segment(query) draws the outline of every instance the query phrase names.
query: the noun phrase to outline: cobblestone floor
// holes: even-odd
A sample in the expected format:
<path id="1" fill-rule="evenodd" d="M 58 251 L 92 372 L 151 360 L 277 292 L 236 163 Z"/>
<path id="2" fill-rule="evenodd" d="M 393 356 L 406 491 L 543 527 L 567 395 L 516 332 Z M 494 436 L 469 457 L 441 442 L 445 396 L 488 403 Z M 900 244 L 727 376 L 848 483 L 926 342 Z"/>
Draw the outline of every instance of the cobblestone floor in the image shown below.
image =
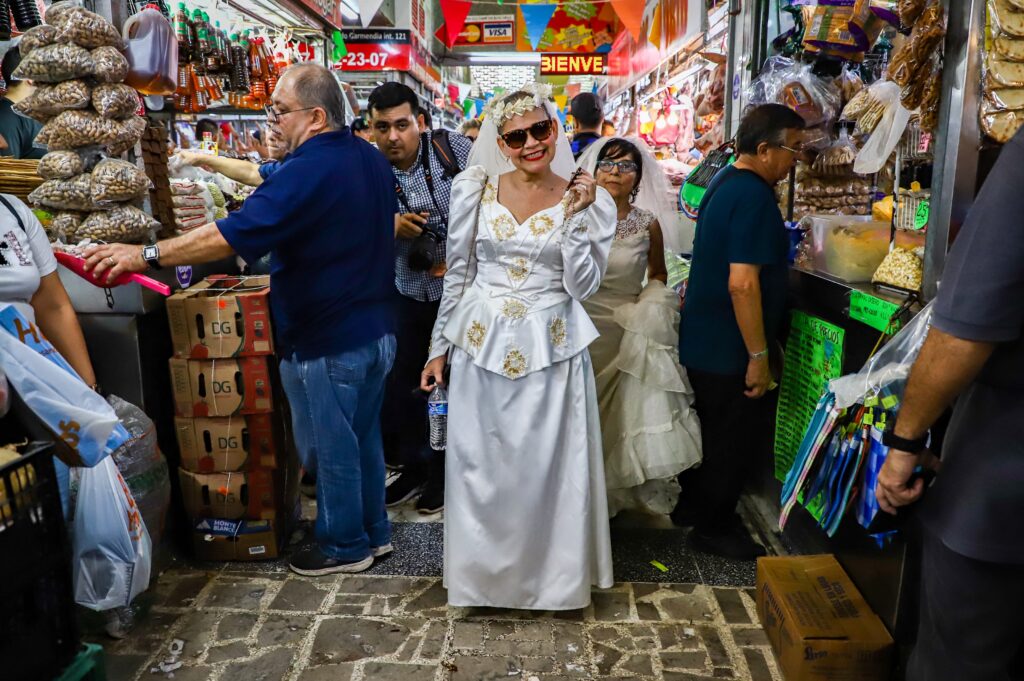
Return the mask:
<path id="1" fill-rule="evenodd" d="M 109 681 L 133 681 L 172 678 L 176 681 L 449 681 L 565 681 L 572 680 L 697 681 L 708 679 L 775 681 L 781 678 L 755 613 L 751 589 L 690 584 L 623 583 L 594 593 L 593 604 L 585 610 L 560 613 L 446 608 L 446 593 L 437 577 L 367 576 L 300 577 L 289 574 L 282 565 L 231 564 L 211 570 L 175 566 L 162 575 L 150 599 L 152 605 L 129 638 L 115 643 L 105 641 Z M 152 669 L 165 659 L 173 639 L 184 640 L 183 666 L 170 675 Z"/>

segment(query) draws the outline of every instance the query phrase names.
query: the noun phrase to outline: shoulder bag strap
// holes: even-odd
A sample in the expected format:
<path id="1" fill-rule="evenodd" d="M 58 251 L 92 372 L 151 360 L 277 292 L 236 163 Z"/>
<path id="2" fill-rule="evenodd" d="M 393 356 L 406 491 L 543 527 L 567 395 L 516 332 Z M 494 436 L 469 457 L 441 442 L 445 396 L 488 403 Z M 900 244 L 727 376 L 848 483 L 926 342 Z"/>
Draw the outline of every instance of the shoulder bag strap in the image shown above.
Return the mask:
<path id="1" fill-rule="evenodd" d="M 11 213 L 14 217 L 20 229 L 27 235 L 27 230 L 20 215 L 8 200 L 6 197 L 0 194 L 0 201 Z"/>

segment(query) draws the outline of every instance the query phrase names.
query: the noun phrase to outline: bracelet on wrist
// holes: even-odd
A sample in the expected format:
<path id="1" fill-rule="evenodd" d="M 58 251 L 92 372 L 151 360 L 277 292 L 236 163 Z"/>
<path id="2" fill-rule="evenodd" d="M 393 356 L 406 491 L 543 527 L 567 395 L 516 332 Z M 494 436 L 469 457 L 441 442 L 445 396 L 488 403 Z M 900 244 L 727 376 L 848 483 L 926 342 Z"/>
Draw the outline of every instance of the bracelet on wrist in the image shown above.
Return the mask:
<path id="1" fill-rule="evenodd" d="M 754 361 L 762 359 L 768 357 L 768 350 L 767 348 L 761 351 L 753 353 L 748 353 L 749 359 Z"/>

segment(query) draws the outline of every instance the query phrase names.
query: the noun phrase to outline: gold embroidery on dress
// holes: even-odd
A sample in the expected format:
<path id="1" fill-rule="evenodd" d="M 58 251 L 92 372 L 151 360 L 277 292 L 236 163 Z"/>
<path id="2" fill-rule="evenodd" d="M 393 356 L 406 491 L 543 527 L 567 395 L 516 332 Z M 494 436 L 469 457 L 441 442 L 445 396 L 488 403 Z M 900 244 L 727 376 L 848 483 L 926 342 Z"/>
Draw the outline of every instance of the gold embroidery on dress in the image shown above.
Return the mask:
<path id="1" fill-rule="evenodd" d="M 504 301 L 502 306 L 501 313 L 505 318 L 518 320 L 525 317 L 529 308 L 521 301 L 510 298 Z"/>
<path id="2" fill-rule="evenodd" d="M 486 328 L 480 323 L 474 320 L 467 331 L 467 341 L 470 346 L 478 350 L 483 344 L 486 334 Z"/>
<path id="3" fill-rule="evenodd" d="M 520 349 L 512 348 L 506 355 L 502 364 L 502 373 L 507 377 L 511 379 L 516 379 L 521 377 L 525 374 L 527 366 L 527 358 Z"/>
<path id="4" fill-rule="evenodd" d="M 497 187 L 494 185 L 489 178 L 484 188 L 481 200 L 483 204 L 490 204 L 495 202 L 497 198 Z"/>
<path id="5" fill-rule="evenodd" d="M 564 319 L 560 317 L 556 317 L 550 322 L 549 329 L 549 334 L 552 345 L 556 347 L 561 347 L 565 346 L 567 340 L 566 323 Z"/>
<path id="6" fill-rule="evenodd" d="M 548 215 L 540 214 L 532 217 L 530 224 L 530 230 L 533 235 L 537 237 L 541 237 L 554 229 L 555 225 L 554 220 Z"/>
<path id="7" fill-rule="evenodd" d="M 529 264 L 526 258 L 522 257 L 518 257 L 508 266 L 506 268 L 509 278 L 515 283 L 519 283 L 526 279 L 529 274 Z"/>
<path id="8" fill-rule="evenodd" d="M 496 239 L 503 241 L 510 239 L 515 236 L 517 228 L 513 219 L 509 216 L 505 214 L 501 214 L 494 218 L 491 227 Z"/>

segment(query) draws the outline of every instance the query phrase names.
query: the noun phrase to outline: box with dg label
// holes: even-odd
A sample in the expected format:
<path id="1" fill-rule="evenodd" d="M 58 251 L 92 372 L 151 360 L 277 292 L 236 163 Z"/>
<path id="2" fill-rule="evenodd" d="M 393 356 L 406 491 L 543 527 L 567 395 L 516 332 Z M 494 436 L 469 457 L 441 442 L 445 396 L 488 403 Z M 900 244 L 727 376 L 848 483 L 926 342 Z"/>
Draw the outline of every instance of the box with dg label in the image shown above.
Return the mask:
<path id="1" fill-rule="evenodd" d="M 176 417 L 175 424 L 182 468 L 190 471 L 202 473 L 243 471 L 258 468 L 277 468 L 278 456 L 284 453 L 282 430 L 278 422 L 281 417 L 277 414 L 252 414 L 232 417 L 206 418 Z"/>
<path id="2" fill-rule="evenodd" d="M 215 275 L 188 289 L 176 293 L 167 299 L 167 310 L 175 357 L 198 359 L 272 355 L 274 350 L 269 298 L 269 276 L 246 277 Z"/>
<path id="3" fill-rule="evenodd" d="M 191 518 L 256 519 L 272 519 L 278 517 L 279 497 L 273 471 L 257 470 L 247 472 L 199 474 L 180 469 L 179 474 L 183 503 L 186 512 Z"/>
<path id="4" fill-rule="evenodd" d="M 170 370 L 176 411 L 178 416 L 197 417 L 224 417 L 239 414 L 271 413 L 274 409 L 273 387 L 270 364 L 267 357 L 244 357 L 235 359 L 193 360 L 174 358 L 170 359 Z"/>

